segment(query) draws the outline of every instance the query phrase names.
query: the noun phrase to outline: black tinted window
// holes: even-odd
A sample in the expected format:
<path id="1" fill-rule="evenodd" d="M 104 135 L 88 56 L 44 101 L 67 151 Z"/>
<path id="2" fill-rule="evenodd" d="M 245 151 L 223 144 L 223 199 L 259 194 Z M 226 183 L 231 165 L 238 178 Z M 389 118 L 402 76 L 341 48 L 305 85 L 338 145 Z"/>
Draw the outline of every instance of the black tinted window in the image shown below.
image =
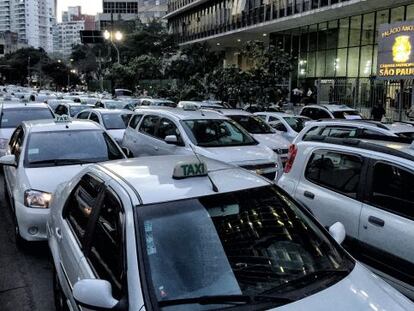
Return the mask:
<path id="1" fill-rule="evenodd" d="M 91 113 L 91 115 L 89 117 L 90 120 L 95 122 L 98 123 L 99 123 L 99 118 L 95 113 Z"/>
<path id="2" fill-rule="evenodd" d="M 155 136 L 155 132 L 157 124 L 159 120 L 159 118 L 158 116 L 154 116 L 148 115 L 150 116 L 145 116 L 141 124 L 140 128 L 140 132 L 142 132 L 150 135 Z"/>
<path id="3" fill-rule="evenodd" d="M 95 224 L 91 240 L 90 249 L 88 256 L 93 268 L 100 279 L 105 279 L 111 283 L 114 297 L 119 299 L 121 295 L 121 285 L 123 274 L 123 250 L 121 205 L 118 199 L 109 191 L 107 191 L 102 205 L 99 211 L 99 215 Z"/>
<path id="4" fill-rule="evenodd" d="M 357 189 L 360 177 L 362 166 L 362 160 L 357 156 L 328 151 L 315 151 L 312 155 L 308 163 L 305 174 L 307 179 L 319 185 L 336 191 L 353 198 L 356 198 L 357 194 Z"/>
<path id="5" fill-rule="evenodd" d="M 22 107 L 20 110 L 19 108 L 13 109 L 3 109 L 0 119 L 0 128 L 16 128 L 21 122 L 25 121 L 45 119 L 51 119 L 54 117 L 51 111 L 47 108 L 32 108 Z"/>
<path id="6" fill-rule="evenodd" d="M 65 209 L 65 213 L 64 217 L 66 218 L 74 233 L 77 237 L 80 242 L 82 242 L 87 228 L 88 222 L 92 214 L 93 208 L 101 188 L 101 182 L 97 180 L 89 175 L 85 175 L 81 180 L 79 184 L 70 196 Z"/>
<path id="7" fill-rule="evenodd" d="M 102 117 L 104 125 L 107 130 L 124 129 L 125 129 L 128 123 L 131 116 L 131 114 L 102 114 Z"/>
<path id="8" fill-rule="evenodd" d="M 136 129 L 134 128 L 136 128 L 138 124 L 141 119 L 142 115 L 134 115 L 131 119 L 129 123 L 129 127 Z"/>
<path id="9" fill-rule="evenodd" d="M 322 131 L 321 135 L 324 136 L 334 137 L 341 138 L 348 138 L 355 137 L 357 134 L 357 128 L 347 127 L 327 127 Z"/>
<path id="10" fill-rule="evenodd" d="M 87 119 L 89 114 L 89 111 L 85 111 L 87 112 L 82 112 L 76 117 L 79 119 Z"/>
<path id="11" fill-rule="evenodd" d="M 407 217 L 414 218 L 414 173 L 389 164 L 381 163 L 377 163 L 374 167 L 371 200 L 372 204 L 403 216 Z"/>

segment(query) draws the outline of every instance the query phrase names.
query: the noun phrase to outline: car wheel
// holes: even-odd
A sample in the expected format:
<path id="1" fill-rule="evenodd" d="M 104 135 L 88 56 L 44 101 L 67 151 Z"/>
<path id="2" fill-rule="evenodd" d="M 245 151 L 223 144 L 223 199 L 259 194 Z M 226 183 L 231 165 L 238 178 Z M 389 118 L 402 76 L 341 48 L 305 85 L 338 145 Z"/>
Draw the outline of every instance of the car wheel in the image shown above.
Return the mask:
<path id="1" fill-rule="evenodd" d="M 11 198 L 10 203 L 10 204 L 12 212 L 13 222 L 14 228 L 15 242 L 17 247 L 21 249 L 26 249 L 28 246 L 29 244 L 30 243 L 21 237 L 19 228 L 15 212 L 14 206 L 14 202 Z"/>
<path id="2" fill-rule="evenodd" d="M 54 299 L 55 307 L 56 311 L 69 311 L 69 307 L 68 307 L 66 302 L 67 300 L 65 294 L 64 294 L 62 289 L 60 283 L 55 266 L 53 264 L 53 287 Z"/>

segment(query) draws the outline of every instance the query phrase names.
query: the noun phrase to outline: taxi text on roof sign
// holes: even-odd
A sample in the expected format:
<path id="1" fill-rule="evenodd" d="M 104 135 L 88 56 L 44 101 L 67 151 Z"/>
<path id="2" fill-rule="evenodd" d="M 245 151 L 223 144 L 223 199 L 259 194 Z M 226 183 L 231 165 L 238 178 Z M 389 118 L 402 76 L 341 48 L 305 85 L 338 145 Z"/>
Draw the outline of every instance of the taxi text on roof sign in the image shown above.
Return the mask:
<path id="1" fill-rule="evenodd" d="M 380 25 L 379 29 L 378 48 L 377 73 L 378 78 L 393 80 L 410 79 L 414 78 L 414 21 Z"/>
<path id="2" fill-rule="evenodd" d="M 71 122 L 69 117 L 66 115 L 60 115 L 62 116 L 58 116 L 55 118 L 55 122 L 58 123 L 64 123 Z"/>
<path id="3" fill-rule="evenodd" d="M 206 176 L 208 171 L 207 172 L 207 167 L 206 163 L 198 161 L 196 162 L 191 162 L 181 161 L 176 164 L 176 165 L 174 169 L 173 176 L 174 179 L 180 179 L 192 177 L 202 176 Z"/>

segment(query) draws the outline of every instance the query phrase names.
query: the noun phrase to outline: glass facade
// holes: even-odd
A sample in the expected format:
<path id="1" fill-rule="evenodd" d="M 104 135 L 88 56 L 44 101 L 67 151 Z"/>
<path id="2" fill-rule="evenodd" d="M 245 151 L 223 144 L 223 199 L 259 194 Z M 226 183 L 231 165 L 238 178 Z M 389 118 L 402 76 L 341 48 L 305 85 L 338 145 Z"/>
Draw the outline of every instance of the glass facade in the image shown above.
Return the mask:
<path id="1" fill-rule="evenodd" d="M 380 101 L 384 103 L 389 102 L 389 107 L 398 100 L 400 89 L 400 81 L 384 82 L 375 79 L 376 72 L 378 25 L 408 20 L 414 20 L 414 4 L 410 5 L 397 7 L 306 26 L 280 33 L 274 33 L 270 35 L 271 43 L 279 46 L 285 50 L 290 51 L 297 60 L 297 73 L 292 82 L 294 86 L 313 87 L 317 86 L 321 102 L 339 101 L 355 107 L 371 107 L 373 103 Z M 412 81 L 407 81 L 404 91 L 404 108 L 408 109 L 411 103 L 412 91 Z M 300 45 L 298 49 L 291 48 L 296 45 Z"/>

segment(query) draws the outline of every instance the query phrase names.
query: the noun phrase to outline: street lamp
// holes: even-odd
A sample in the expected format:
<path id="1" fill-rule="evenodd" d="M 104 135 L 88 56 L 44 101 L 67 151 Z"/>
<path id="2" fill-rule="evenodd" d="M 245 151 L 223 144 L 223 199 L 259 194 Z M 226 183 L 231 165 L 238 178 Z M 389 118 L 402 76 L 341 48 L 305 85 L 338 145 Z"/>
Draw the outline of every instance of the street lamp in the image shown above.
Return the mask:
<path id="1" fill-rule="evenodd" d="M 114 32 L 110 32 L 107 30 L 105 30 L 103 34 L 104 39 L 110 41 L 112 45 L 115 49 L 117 53 L 117 63 L 120 64 L 120 54 L 119 50 L 114 41 L 120 42 L 123 38 L 123 33 L 119 31 Z"/>

